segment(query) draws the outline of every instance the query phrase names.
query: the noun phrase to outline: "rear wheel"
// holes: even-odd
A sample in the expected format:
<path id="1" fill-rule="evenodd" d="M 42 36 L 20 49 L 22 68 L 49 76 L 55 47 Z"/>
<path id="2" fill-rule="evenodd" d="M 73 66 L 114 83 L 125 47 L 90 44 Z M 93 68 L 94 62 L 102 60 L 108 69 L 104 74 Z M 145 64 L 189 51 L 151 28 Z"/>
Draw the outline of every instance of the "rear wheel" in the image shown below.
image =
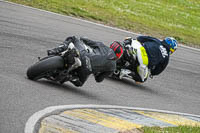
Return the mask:
<path id="1" fill-rule="evenodd" d="M 51 56 L 53 57 L 45 58 L 36 63 L 30 67 L 28 68 L 27 73 L 27 77 L 32 80 L 36 80 L 44 77 L 46 73 L 47 74 L 49 72 L 53 71 L 57 69 L 62 69 L 64 66 L 64 61 L 62 57 L 58 56 Z"/>

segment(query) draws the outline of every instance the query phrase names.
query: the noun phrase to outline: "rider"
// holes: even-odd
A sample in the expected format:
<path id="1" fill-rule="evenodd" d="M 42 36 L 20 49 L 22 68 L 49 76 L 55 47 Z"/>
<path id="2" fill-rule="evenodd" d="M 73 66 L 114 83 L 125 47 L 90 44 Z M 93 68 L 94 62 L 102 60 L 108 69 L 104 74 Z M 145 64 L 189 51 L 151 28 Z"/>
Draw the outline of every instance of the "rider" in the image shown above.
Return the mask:
<path id="1" fill-rule="evenodd" d="M 165 69 L 168 64 L 169 60 L 169 56 L 176 50 L 178 45 L 177 41 L 173 38 L 171 37 L 167 37 L 163 40 L 161 41 L 156 38 L 148 36 L 138 36 L 136 40 L 130 37 L 125 39 L 124 42 L 125 50 L 123 58 L 128 61 L 130 62 L 129 69 L 130 67 L 135 68 L 131 70 L 135 70 L 134 72 L 130 72 L 130 70 L 128 74 L 125 70 L 127 69 L 122 69 L 120 73 L 121 78 L 122 77 L 127 74 L 132 76 L 135 81 L 140 82 L 145 82 L 150 74 L 150 76 L 158 75 Z M 138 64 L 139 65 L 135 65 L 136 60 L 137 60 Z M 130 65 L 133 64 L 134 64 L 134 65 Z"/>
<path id="2" fill-rule="evenodd" d="M 48 55 L 55 55 L 60 53 L 64 51 L 68 48 L 69 44 L 72 43 L 74 44 L 76 49 L 78 49 L 80 55 L 79 57 L 81 62 L 81 66 L 76 69 L 78 76 L 75 80 L 71 81 L 75 86 L 82 86 L 89 76 L 91 74 L 93 74 L 95 78 L 96 82 L 102 82 L 106 76 L 107 77 L 113 73 L 116 68 L 116 60 L 117 60 L 122 56 L 123 52 L 123 48 L 120 42 L 116 41 L 115 40 L 112 44 L 111 42 L 110 48 L 102 43 L 103 42 L 94 41 L 87 38 L 82 37 L 80 38 L 74 36 L 70 37 L 69 37 L 57 48 L 52 49 L 47 51 Z M 68 57 L 71 63 L 75 63 L 75 59 L 72 55 L 72 57 Z M 91 48 L 92 52 L 90 50 L 90 52 L 86 49 L 84 44 L 85 44 Z"/>

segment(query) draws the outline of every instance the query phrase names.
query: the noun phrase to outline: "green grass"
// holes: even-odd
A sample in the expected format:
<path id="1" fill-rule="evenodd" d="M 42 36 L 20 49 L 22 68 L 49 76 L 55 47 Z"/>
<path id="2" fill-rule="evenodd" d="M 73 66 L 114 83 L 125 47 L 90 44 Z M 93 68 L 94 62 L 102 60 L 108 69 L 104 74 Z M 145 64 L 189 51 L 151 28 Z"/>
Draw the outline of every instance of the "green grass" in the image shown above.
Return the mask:
<path id="1" fill-rule="evenodd" d="M 184 126 L 179 126 L 177 127 L 169 127 L 165 128 L 155 127 L 143 127 L 140 131 L 143 133 L 200 133 L 200 127 L 196 127 Z"/>
<path id="2" fill-rule="evenodd" d="M 200 0 L 7 0 L 14 2 L 39 8 L 63 14 L 68 15 L 79 17 L 102 23 L 134 32 L 153 36 L 161 39 L 167 36 L 172 36 L 176 38 L 180 42 L 192 46 L 200 47 Z"/>

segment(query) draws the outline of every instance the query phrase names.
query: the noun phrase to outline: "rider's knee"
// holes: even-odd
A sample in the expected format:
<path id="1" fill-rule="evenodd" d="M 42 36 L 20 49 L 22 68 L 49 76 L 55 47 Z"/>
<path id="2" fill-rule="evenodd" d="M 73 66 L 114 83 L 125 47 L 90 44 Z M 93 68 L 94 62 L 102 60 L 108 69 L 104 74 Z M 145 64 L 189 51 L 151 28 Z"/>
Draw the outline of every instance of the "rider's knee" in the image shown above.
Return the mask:
<path id="1" fill-rule="evenodd" d="M 143 65 L 139 64 L 141 65 L 137 67 L 137 71 L 139 76 L 140 76 L 140 82 L 145 82 L 147 80 L 149 73 L 148 67 L 145 65 Z"/>

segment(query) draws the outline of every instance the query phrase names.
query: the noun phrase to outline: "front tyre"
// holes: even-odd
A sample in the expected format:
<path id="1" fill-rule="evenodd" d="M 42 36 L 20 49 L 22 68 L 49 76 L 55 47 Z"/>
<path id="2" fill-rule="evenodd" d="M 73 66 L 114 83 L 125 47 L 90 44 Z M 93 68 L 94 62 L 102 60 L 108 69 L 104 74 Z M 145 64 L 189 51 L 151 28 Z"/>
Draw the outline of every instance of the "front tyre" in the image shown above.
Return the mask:
<path id="1" fill-rule="evenodd" d="M 42 76 L 49 72 L 57 69 L 61 69 L 64 68 L 64 61 L 62 57 L 58 56 L 51 56 L 53 57 L 48 57 L 41 60 L 30 67 L 28 68 L 27 73 L 27 77 L 32 80 L 36 80 L 42 78 L 44 77 Z"/>

